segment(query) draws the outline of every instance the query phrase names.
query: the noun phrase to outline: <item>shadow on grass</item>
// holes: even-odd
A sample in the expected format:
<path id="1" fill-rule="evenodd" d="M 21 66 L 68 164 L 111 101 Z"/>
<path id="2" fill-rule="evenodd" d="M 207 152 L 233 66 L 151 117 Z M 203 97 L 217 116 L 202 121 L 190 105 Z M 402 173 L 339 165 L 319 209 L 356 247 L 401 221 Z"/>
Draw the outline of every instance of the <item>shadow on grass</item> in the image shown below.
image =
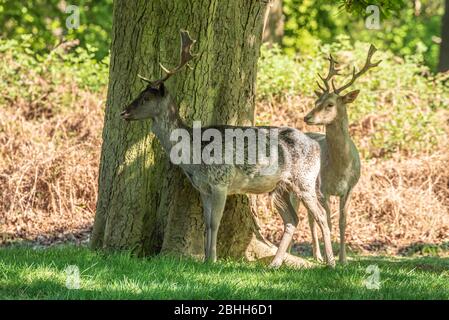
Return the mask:
<path id="1" fill-rule="evenodd" d="M 40 246 L 48 246 L 61 245 L 65 243 L 69 243 L 77 245 L 83 244 L 88 242 L 92 229 L 92 223 L 85 223 L 72 230 L 68 231 L 64 228 L 59 227 L 51 228 L 45 233 L 31 237 L 23 238 L 23 236 L 17 233 L 6 232 L 0 233 L 0 250 L 2 247 L 21 246 L 31 246 L 35 245 Z"/>
<path id="2" fill-rule="evenodd" d="M 384 257 L 356 257 L 346 266 L 338 265 L 335 270 L 322 267 L 301 270 L 283 267 L 278 270 L 272 270 L 259 263 L 247 263 L 225 260 L 215 264 L 203 263 L 190 259 L 161 256 L 145 259 L 134 258 L 126 254 L 102 254 L 90 251 L 84 248 L 65 247 L 42 250 L 34 250 L 23 248 L 0 249 L 0 298 L 45 299 L 445 299 L 449 298 L 449 258 L 404 258 L 400 259 Z M 65 269 L 69 265 L 77 265 L 80 272 L 81 288 L 77 290 L 69 290 L 65 285 L 66 274 Z M 369 265 L 377 265 L 380 271 L 380 290 L 368 290 L 364 283 L 370 274 L 365 271 Z"/>
<path id="3" fill-rule="evenodd" d="M 449 256 L 449 242 L 437 243 L 428 243 L 419 241 L 397 248 L 398 256 L 410 257 L 423 256 L 439 257 L 444 256 Z M 355 247 L 351 247 L 351 244 L 347 244 L 346 250 L 349 255 L 356 255 L 368 252 L 372 254 L 382 255 L 387 253 L 393 246 L 390 242 L 374 240 L 364 245 L 363 248 Z M 297 242 L 292 245 L 292 253 L 298 255 L 308 257 L 312 257 L 312 247 L 310 242 Z M 333 242 L 332 245 L 334 253 L 337 257 L 340 249 L 338 242 Z M 320 244 L 321 251 L 324 252 L 324 246 Z"/>
<path id="4" fill-rule="evenodd" d="M 449 242 L 445 242 L 440 244 L 431 244 L 423 242 L 416 242 L 409 245 L 403 247 L 399 249 L 399 254 L 407 256 L 417 255 L 415 254 L 430 256 L 439 256 L 443 254 L 449 254 Z"/>

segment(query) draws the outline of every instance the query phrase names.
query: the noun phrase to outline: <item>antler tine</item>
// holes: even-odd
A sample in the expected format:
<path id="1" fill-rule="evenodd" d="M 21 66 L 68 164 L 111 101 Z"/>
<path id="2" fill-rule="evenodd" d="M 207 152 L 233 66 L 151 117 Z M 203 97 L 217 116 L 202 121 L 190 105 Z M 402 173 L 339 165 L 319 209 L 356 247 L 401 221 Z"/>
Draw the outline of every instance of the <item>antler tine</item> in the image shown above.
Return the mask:
<path id="1" fill-rule="evenodd" d="M 332 85 L 332 88 L 335 93 L 336 88 L 335 79 L 332 79 L 332 83 L 331 81 Z"/>
<path id="2" fill-rule="evenodd" d="M 354 84 L 354 83 L 359 77 L 365 73 L 370 69 L 378 66 L 382 61 L 382 60 L 379 61 L 375 63 L 372 63 L 371 60 L 374 54 L 377 50 L 375 46 L 371 44 L 371 45 L 368 52 L 367 58 L 365 64 L 362 69 L 358 72 L 356 72 L 356 68 L 354 66 L 353 72 L 352 79 L 345 85 L 337 89 L 334 88 L 334 93 L 338 94 L 342 92 Z"/>
<path id="3" fill-rule="evenodd" d="M 320 83 L 317 81 L 316 82 L 318 86 L 323 92 L 327 90 L 326 89 L 322 87 Z"/>
<path id="4" fill-rule="evenodd" d="M 318 85 L 323 92 L 328 92 L 330 91 L 330 87 L 329 82 L 334 76 L 339 75 L 339 71 L 336 67 L 336 65 L 339 63 L 333 58 L 332 54 L 330 54 L 328 59 L 330 63 L 329 67 L 329 71 L 327 77 L 325 78 L 319 74 L 318 75 L 319 77 L 323 82 L 325 86 L 325 88 L 323 88 L 318 82 Z"/>
<path id="5" fill-rule="evenodd" d="M 150 83 L 154 82 L 149 79 L 140 75 L 141 74 L 136 75 L 139 76 L 137 77 L 144 81 Z"/>
<path id="6" fill-rule="evenodd" d="M 177 67 L 171 70 L 168 69 L 161 64 L 160 65 L 163 70 L 166 74 L 163 78 L 156 81 L 160 82 L 164 82 L 173 75 L 180 71 L 188 62 L 194 58 L 191 52 L 191 48 L 196 41 L 190 37 L 189 32 L 185 30 L 180 30 L 181 41 L 180 58 L 180 62 Z"/>
<path id="7" fill-rule="evenodd" d="M 180 31 L 181 41 L 180 58 L 180 62 L 177 67 L 171 70 L 168 69 L 161 64 L 159 65 L 165 73 L 163 77 L 157 80 L 152 81 L 138 74 L 138 77 L 144 81 L 149 83 L 152 86 L 156 86 L 164 82 L 168 79 L 173 75 L 180 71 L 187 63 L 195 57 L 195 56 L 191 54 L 191 49 L 193 45 L 196 41 L 190 37 L 189 32 L 181 29 Z"/>

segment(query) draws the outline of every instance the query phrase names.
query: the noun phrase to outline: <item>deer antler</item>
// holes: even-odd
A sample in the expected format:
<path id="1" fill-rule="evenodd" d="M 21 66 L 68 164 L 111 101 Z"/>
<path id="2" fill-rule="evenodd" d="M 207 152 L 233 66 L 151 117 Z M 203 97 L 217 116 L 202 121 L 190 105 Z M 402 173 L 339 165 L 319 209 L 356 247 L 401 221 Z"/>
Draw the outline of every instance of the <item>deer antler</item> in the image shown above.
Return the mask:
<path id="1" fill-rule="evenodd" d="M 188 62 L 194 58 L 194 56 L 191 52 L 191 48 L 196 41 L 190 37 L 189 32 L 185 30 L 180 30 L 181 41 L 180 58 L 180 62 L 177 67 L 171 70 L 168 69 L 161 64 L 160 65 L 165 74 L 162 78 L 158 79 L 159 80 L 152 81 L 140 75 L 138 75 L 139 78 L 153 86 L 156 86 L 164 82 L 168 79 L 173 75 L 179 72 Z"/>
<path id="2" fill-rule="evenodd" d="M 335 68 L 337 64 L 338 66 L 338 62 L 332 57 L 331 53 L 328 59 L 330 63 L 329 70 L 329 72 L 326 78 L 323 78 L 319 73 L 318 75 L 323 82 L 325 87 L 320 86 L 322 85 L 317 81 L 317 83 L 319 87 L 323 92 L 323 93 L 327 93 L 330 91 L 330 87 L 329 82 L 334 76 L 339 75 L 339 70 Z M 334 88 L 334 84 L 332 81 L 332 85 Z"/>
<path id="3" fill-rule="evenodd" d="M 345 85 L 337 89 L 336 90 L 334 85 L 334 93 L 339 94 L 348 88 L 353 85 L 357 78 L 358 78 L 365 73 L 370 69 L 378 66 L 382 61 L 382 60 L 379 61 L 375 63 L 372 63 L 371 60 L 372 57 L 377 50 L 375 46 L 371 44 L 367 57 L 364 67 L 358 72 L 356 72 L 356 68 L 354 66 L 353 72 L 352 79 Z"/>

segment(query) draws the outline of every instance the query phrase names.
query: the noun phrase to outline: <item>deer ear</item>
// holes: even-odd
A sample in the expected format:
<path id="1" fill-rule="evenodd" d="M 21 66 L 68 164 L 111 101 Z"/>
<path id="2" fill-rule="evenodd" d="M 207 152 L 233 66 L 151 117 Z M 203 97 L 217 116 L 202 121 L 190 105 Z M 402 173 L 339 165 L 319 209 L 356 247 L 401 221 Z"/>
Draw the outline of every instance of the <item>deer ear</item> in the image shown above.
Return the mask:
<path id="1" fill-rule="evenodd" d="M 321 97 L 321 92 L 317 90 L 314 90 L 315 95 L 319 98 Z"/>
<path id="2" fill-rule="evenodd" d="M 357 90 L 350 92 L 341 98 L 345 104 L 348 104 L 354 102 L 358 96 L 360 92 L 360 90 Z"/>

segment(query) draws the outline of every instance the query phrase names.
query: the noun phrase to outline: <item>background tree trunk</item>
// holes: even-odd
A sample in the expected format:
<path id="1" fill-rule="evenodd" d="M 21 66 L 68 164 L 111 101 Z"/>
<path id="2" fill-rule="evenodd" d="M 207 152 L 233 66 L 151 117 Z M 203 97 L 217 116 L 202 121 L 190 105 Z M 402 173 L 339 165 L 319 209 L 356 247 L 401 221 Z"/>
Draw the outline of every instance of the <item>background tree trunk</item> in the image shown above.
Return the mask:
<path id="1" fill-rule="evenodd" d="M 166 66 L 174 66 L 178 61 L 180 28 L 187 29 L 197 42 L 192 50 L 199 55 L 190 63 L 193 70 L 187 68 L 166 82 L 168 90 L 179 102 L 182 117 L 191 125 L 193 119 L 202 121 L 202 125 L 213 124 L 228 124 L 251 125 L 254 120 L 256 69 L 262 35 L 263 18 L 266 4 L 260 0 L 146 1 L 133 1 L 119 0 L 114 2 L 113 32 L 111 50 L 110 80 L 107 100 L 99 181 L 99 196 L 91 243 L 93 248 L 119 249 L 130 249 L 141 255 L 169 252 L 193 256 L 202 256 L 204 248 L 204 229 L 201 206 L 198 191 L 194 190 L 180 169 L 169 163 L 168 158 L 150 131 L 151 121 L 126 123 L 120 119 L 119 114 L 123 107 L 135 97 L 144 86 L 137 78 L 138 73 L 150 78 L 158 78 L 161 72 L 158 62 Z M 233 257 L 260 258 L 274 253 L 274 247 L 261 241 L 257 225 L 250 210 L 248 196 L 233 196 L 228 198 L 223 220 L 219 232 L 218 257 L 229 256 Z"/>
<path id="2" fill-rule="evenodd" d="M 274 43 L 278 44 L 282 44 L 282 38 L 284 34 L 284 17 L 282 3 L 283 5 L 283 0 L 273 0 L 270 6 L 270 10 L 267 19 L 266 25 L 263 36 L 263 41 L 269 43 L 270 45 Z"/>
<path id="3" fill-rule="evenodd" d="M 446 0 L 445 5 L 445 11 L 444 15 L 442 19 L 442 31 L 441 35 L 442 41 L 440 49 L 440 53 L 439 70 L 440 72 L 444 72 L 449 70 L 449 0 Z"/>

